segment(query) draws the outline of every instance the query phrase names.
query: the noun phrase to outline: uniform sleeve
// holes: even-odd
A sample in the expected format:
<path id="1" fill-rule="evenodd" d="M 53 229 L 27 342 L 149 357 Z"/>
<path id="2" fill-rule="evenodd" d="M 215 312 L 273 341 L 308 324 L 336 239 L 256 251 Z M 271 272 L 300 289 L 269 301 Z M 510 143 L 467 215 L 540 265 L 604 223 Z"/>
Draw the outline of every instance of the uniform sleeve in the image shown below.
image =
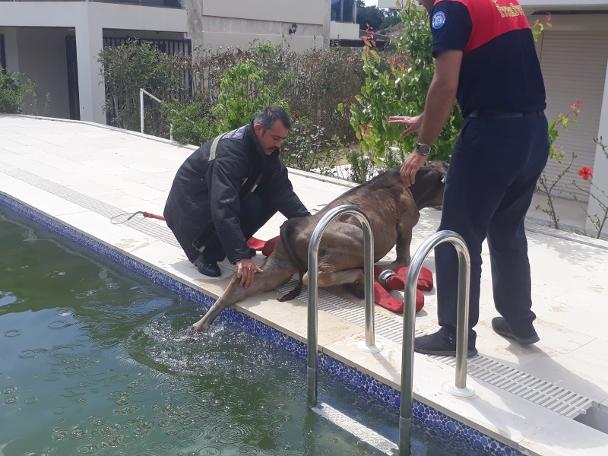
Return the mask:
<path id="1" fill-rule="evenodd" d="M 273 184 L 272 199 L 273 205 L 288 219 L 296 217 L 301 217 L 310 215 L 310 213 L 293 190 L 293 186 L 288 177 L 288 173 L 286 167 L 280 162 L 277 171 L 273 179 L 274 185 Z"/>
<path id="2" fill-rule="evenodd" d="M 240 223 L 240 214 L 241 210 L 239 193 L 242 181 L 246 176 L 246 159 L 236 147 L 230 147 L 230 141 L 223 141 L 218 144 L 217 154 L 210 167 L 209 186 L 209 192 L 211 215 L 216 231 L 228 258 L 233 263 L 245 258 L 250 258 L 249 251 Z"/>
<path id="3" fill-rule="evenodd" d="M 471 34 L 472 26 L 471 18 L 466 6 L 460 2 L 447 0 L 436 4 L 430 17 L 432 37 L 432 49 L 433 57 L 437 57 L 441 52 L 449 50 L 464 50 Z"/>

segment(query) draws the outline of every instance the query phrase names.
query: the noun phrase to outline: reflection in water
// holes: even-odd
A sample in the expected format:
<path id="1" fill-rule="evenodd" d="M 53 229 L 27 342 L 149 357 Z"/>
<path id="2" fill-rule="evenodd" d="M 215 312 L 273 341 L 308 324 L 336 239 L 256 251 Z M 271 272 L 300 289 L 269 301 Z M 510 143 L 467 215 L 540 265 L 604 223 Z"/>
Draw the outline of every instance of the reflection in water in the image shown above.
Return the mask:
<path id="1" fill-rule="evenodd" d="M 59 243 L 47 234 L 0 217 L 0 373 L 0 455 L 85 454 L 124 455 L 359 455 L 370 454 L 370 449 L 307 411 L 305 396 L 305 364 L 283 351 L 232 326 L 217 323 L 207 334 L 192 333 L 189 326 L 201 314 L 190 304 L 162 290 L 140 282 L 124 271 L 83 255 Z M 321 379 L 321 394 L 387 433 L 396 433 L 396 414 L 361 398 L 326 378 Z M 427 442 L 417 441 L 418 454 L 453 454 Z"/>

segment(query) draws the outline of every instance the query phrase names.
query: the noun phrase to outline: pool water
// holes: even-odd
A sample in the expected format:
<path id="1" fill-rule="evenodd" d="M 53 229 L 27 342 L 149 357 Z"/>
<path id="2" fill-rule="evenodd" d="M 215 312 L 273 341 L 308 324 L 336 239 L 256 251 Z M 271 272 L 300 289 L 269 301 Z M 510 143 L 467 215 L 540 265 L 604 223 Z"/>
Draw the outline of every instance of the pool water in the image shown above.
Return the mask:
<path id="1" fill-rule="evenodd" d="M 109 455 L 351 455 L 375 454 L 370 447 L 306 410 L 305 361 L 234 326 L 219 321 L 207 335 L 193 334 L 189 327 L 203 312 L 192 304 L 100 258 L 83 251 L 38 227 L 33 227 L 14 217 L 0 213 L 0 456 L 96 454 Z M 363 398 L 322 373 L 319 382 L 320 398 L 363 421 L 394 440 L 397 436 L 397 413 Z M 455 449 L 436 444 L 419 431 L 413 444 L 415 455 L 455 455 Z"/>

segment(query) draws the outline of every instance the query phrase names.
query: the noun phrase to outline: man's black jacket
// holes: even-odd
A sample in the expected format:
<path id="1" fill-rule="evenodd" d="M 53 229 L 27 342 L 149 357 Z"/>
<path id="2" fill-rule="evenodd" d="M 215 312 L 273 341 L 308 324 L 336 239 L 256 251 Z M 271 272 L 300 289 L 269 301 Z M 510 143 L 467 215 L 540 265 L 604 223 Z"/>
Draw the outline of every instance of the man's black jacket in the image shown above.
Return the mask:
<path id="1" fill-rule="evenodd" d="M 209 159 L 213 140 L 206 142 L 187 159 L 178 170 L 166 203 L 164 213 L 168 225 L 171 229 L 190 260 L 194 262 L 200 253 L 191 245 L 196 241 L 203 241 L 215 230 L 229 259 L 232 263 L 245 258 L 251 258 L 240 224 L 240 201 L 246 194 L 255 190 L 264 196 L 265 202 L 275 208 L 288 218 L 310 215 L 307 210 L 293 190 L 286 168 L 279 159 L 279 152 L 275 151 L 270 155 L 264 154 L 255 135 L 252 123 L 222 135 L 218 142 L 214 158 Z"/>

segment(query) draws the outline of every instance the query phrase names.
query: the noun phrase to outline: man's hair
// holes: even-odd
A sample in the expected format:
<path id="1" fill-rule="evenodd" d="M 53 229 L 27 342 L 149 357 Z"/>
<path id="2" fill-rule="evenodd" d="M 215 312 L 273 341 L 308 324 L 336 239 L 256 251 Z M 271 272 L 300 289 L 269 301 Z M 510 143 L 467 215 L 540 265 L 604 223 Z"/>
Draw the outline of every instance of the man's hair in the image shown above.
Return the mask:
<path id="1" fill-rule="evenodd" d="M 273 126 L 276 121 L 280 121 L 286 129 L 291 129 L 291 122 L 289 117 L 285 110 L 279 107 L 268 106 L 255 117 L 254 121 L 254 125 L 258 124 L 262 125 L 264 129 L 269 129 Z"/>

